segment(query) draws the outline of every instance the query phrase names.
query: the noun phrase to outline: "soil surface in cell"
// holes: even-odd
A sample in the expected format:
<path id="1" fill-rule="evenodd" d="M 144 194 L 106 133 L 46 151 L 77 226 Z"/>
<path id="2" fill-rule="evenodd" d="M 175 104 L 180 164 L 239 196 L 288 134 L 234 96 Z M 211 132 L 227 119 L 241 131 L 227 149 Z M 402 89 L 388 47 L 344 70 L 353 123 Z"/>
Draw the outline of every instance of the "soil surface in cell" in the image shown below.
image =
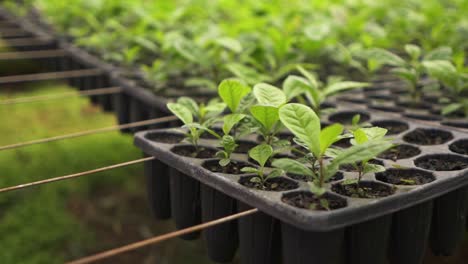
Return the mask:
<path id="1" fill-rule="evenodd" d="M 220 165 L 218 160 L 213 161 L 207 162 L 203 164 L 203 167 L 211 171 L 212 172 L 218 173 L 233 174 L 246 174 L 240 170 L 246 166 L 250 166 L 247 163 L 235 161 L 231 161 L 228 165 L 224 167 Z"/>
<path id="2" fill-rule="evenodd" d="M 398 185 L 420 185 L 428 183 L 434 181 L 435 177 L 431 173 L 424 171 L 413 169 L 406 170 L 396 169 L 389 169 L 389 170 L 377 174 L 376 177 L 378 180 L 383 181 L 387 183 Z"/>
<path id="3" fill-rule="evenodd" d="M 258 143 L 247 141 L 237 141 L 238 147 L 233 151 L 236 153 L 248 153 L 248 151 L 258 145 L 256 144 Z"/>
<path id="4" fill-rule="evenodd" d="M 453 137 L 451 133 L 446 131 L 439 130 L 433 129 L 422 129 L 418 128 L 410 132 L 404 136 L 404 140 L 410 143 L 412 143 L 422 145 L 435 145 L 442 144 L 446 142 L 451 140 Z"/>
<path id="5" fill-rule="evenodd" d="M 360 121 L 361 123 L 370 120 L 370 116 L 367 114 L 363 112 L 337 112 L 339 113 L 332 114 L 329 118 L 330 121 L 333 122 L 344 124 L 351 124 L 354 116 L 359 115 L 360 117 Z"/>
<path id="6" fill-rule="evenodd" d="M 376 126 L 384 128 L 388 130 L 387 135 L 396 135 L 401 133 L 409 129 L 409 127 L 406 123 L 398 121 L 390 120 L 384 120 L 382 121 L 377 121 L 373 122 L 373 125 Z"/>
<path id="7" fill-rule="evenodd" d="M 283 196 L 282 201 L 287 204 L 291 205 L 295 207 L 313 210 L 317 210 L 321 211 L 339 209 L 347 206 L 347 203 L 345 199 L 331 195 L 327 193 L 319 197 L 318 197 L 313 194 L 309 192 L 296 192 L 298 193 L 293 193 Z"/>
<path id="8" fill-rule="evenodd" d="M 457 156 L 434 155 L 435 156 L 428 156 L 420 158 L 415 161 L 416 166 L 426 169 L 430 170 L 439 171 L 449 171 L 462 170 L 468 167 L 468 160 Z"/>
<path id="9" fill-rule="evenodd" d="M 463 139 L 465 140 L 460 140 L 450 145 L 450 150 L 456 153 L 462 154 L 464 155 L 468 155 L 468 139 Z"/>
<path id="10" fill-rule="evenodd" d="M 422 152 L 416 147 L 415 147 L 408 145 L 398 145 L 378 155 L 379 158 L 396 161 L 396 160 L 410 158 L 418 155 Z"/>
<path id="11" fill-rule="evenodd" d="M 355 183 L 349 184 L 339 183 L 332 186 L 332 190 L 337 193 L 350 197 L 357 198 L 376 198 L 383 197 L 391 195 L 395 192 L 395 189 L 386 185 L 381 184 L 374 182 L 365 182 L 361 181 L 360 183 Z"/>
<path id="12" fill-rule="evenodd" d="M 204 159 L 213 158 L 217 152 L 219 150 L 217 150 L 213 148 L 202 147 L 200 146 L 197 151 L 197 149 L 193 146 L 177 146 L 172 149 L 172 152 L 178 155 L 195 158 Z"/>
<path id="13" fill-rule="evenodd" d="M 279 177 L 277 178 L 269 179 L 262 184 L 261 182 L 260 182 L 253 181 L 251 180 L 257 176 L 247 176 L 249 177 L 244 177 L 239 180 L 240 184 L 249 188 L 252 188 L 260 190 L 271 191 L 285 191 L 295 189 L 299 186 L 296 182 L 283 178 Z"/>
<path id="14" fill-rule="evenodd" d="M 356 166 L 358 166 L 356 167 L 352 164 L 345 164 L 340 166 L 340 170 L 346 171 L 349 172 L 355 172 L 359 171 L 356 168 L 361 166 L 361 163 L 357 163 Z M 369 164 L 382 165 L 383 167 L 384 163 L 382 161 L 378 160 L 371 160 L 368 162 Z"/>
<path id="15" fill-rule="evenodd" d="M 290 173 L 288 173 L 287 176 L 292 179 L 305 182 L 312 181 L 312 180 L 309 176 L 296 174 Z M 337 172 L 335 175 L 325 182 L 331 182 L 335 181 L 342 180 L 344 177 L 342 172 Z"/>
<path id="16" fill-rule="evenodd" d="M 145 136 L 149 140 L 161 143 L 171 144 L 175 144 L 180 142 L 184 139 L 184 135 L 175 133 L 160 132 L 162 133 L 154 132 L 156 133 L 150 133 Z"/>

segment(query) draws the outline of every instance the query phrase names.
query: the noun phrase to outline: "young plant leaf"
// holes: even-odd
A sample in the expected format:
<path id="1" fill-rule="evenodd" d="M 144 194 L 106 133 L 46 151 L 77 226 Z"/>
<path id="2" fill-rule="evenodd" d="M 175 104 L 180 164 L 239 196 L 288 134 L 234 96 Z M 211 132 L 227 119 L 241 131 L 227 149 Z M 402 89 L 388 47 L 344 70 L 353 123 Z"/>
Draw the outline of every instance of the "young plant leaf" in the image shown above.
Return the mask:
<path id="1" fill-rule="evenodd" d="M 188 97 L 180 97 L 177 101 L 178 104 L 182 105 L 191 111 L 192 115 L 194 116 L 198 116 L 199 110 L 198 104 L 192 99 Z"/>
<path id="2" fill-rule="evenodd" d="M 272 165 L 274 167 L 279 168 L 287 172 L 299 175 L 314 176 L 315 176 L 311 169 L 306 166 L 303 164 L 295 160 L 287 158 L 280 158 L 282 159 L 277 159 L 273 160 Z"/>
<path id="3" fill-rule="evenodd" d="M 241 102 L 242 98 L 251 92 L 251 88 L 243 84 L 241 81 L 233 79 L 229 79 L 222 81 L 218 88 L 219 95 L 233 113 L 236 112 L 240 102 Z"/>
<path id="4" fill-rule="evenodd" d="M 288 101 L 304 93 L 309 89 L 308 87 L 309 85 L 306 79 L 303 78 L 298 76 L 290 75 L 285 80 L 282 87 L 284 92 L 286 95 Z"/>
<path id="5" fill-rule="evenodd" d="M 193 123 L 193 118 L 192 113 L 188 108 L 183 105 L 176 103 L 168 103 L 167 106 L 169 110 L 181 120 L 184 124 L 188 124 Z"/>
<path id="6" fill-rule="evenodd" d="M 265 83 L 260 83 L 256 85 L 255 85 L 253 89 L 253 92 L 259 104 L 264 105 L 279 107 L 284 104 L 285 104 L 287 100 L 286 96 L 283 91 L 276 87 Z"/>
<path id="7" fill-rule="evenodd" d="M 424 61 L 433 60 L 451 60 L 452 58 L 452 48 L 444 46 L 435 49 L 427 53 L 424 57 Z"/>
<path id="8" fill-rule="evenodd" d="M 223 133 L 226 135 L 228 135 L 233 127 L 241 121 L 246 115 L 242 114 L 234 113 L 233 114 L 229 114 L 224 116 L 223 119 Z"/>
<path id="9" fill-rule="evenodd" d="M 345 81 L 343 82 L 337 82 L 332 84 L 325 88 L 323 92 L 325 96 L 329 96 L 343 91 L 348 90 L 366 87 L 370 86 L 369 85 L 368 83 L 358 82 L 349 81 Z"/>
<path id="10" fill-rule="evenodd" d="M 279 116 L 282 123 L 298 138 L 304 143 L 305 143 L 311 152 L 318 157 L 320 156 L 320 132 L 321 128 L 320 125 L 320 121 L 318 117 L 312 109 L 304 105 L 293 103 L 282 106 L 279 111 Z"/>
<path id="11" fill-rule="evenodd" d="M 367 51 L 366 52 L 366 56 L 368 59 L 372 59 L 376 61 L 381 64 L 384 64 L 399 67 L 404 67 L 406 64 L 405 60 L 398 56 L 384 49 L 378 48 L 373 48 Z"/>
<path id="12" fill-rule="evenodd" d="M 317 185 L 316 183 L 312 182 L 309 183 L 310 191 L 318 197 L 319 197 L 326 193 L 326 189 Z"/>
<path id="13" fill-rule="evenodd" d="M 240 170 L 243 172 L 248 173 L 253 173 L 257 174 L 258 173 L 258 169 L 253 167 L 244 167 Z"/>
<path id="14" fill-rule="evenodd" d="M 257 120 L 264 126 L 267 131 L 271 131 L 271 130 L 275 124 L 279 121 L 279 117 L 278 108 L 273 106 L 257 105 L 250 107 L 250 111 L 253 117 Z"/>
<path id="15" fill-rule="evenodd" d="M 321 157 L 329 147 L 334 143 L 339 140 L 344 128 L 341 124 L 333 124 L 323 129 L 320 133 L 320 149 Z"/>
<path id="16" fill-rule="evenodd" d="M 273 149 L 270 145 L 266 144 L 262 144 L 252 148 L 249 152 L 249 157 L 256 161 L 262 167 L 264 167 L 269 158 L 273 155 Z"/>
<path id="17" fill-rule="evenodd" d="M 420 47 L 417 46 L 413 44 L 407 44 L 404 46 L 405 52 L 409 54 L 412 60 L 418 60 L 419 56 L 421 55 L 421 51 Z"/>

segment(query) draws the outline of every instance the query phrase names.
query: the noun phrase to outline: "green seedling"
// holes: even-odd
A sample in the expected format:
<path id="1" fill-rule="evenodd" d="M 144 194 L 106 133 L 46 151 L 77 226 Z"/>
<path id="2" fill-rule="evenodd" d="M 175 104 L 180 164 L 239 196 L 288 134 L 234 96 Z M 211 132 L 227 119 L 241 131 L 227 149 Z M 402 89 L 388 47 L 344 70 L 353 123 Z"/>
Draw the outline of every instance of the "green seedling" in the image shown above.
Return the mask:
<path id="1" fill-rule="evenodd" d="M 359 161 L 372 159 L 381 152 L 383 148 L 388 149 L 391 145 L 389 142 L 371 141 L 361 144 L 352 146 L 339 152 L 335 149 L 331 148 L 332 144 L 339 140 L 343 131 L 343 126 L 340 124 L 335 124 L 327 127 L 321 130 L 320 120 L 314 111 L 305 105 L 292 103 L 282 107 L 279 112 L 280 118 L 284 125 L 292 132 L 308 151 L 308 155 L 313 158 L 313 164 L 306 164 L 290 159 L 278 159 L 273 162 L 273 166 L 294 174 L 305 175 L 309 176 L 313 180 L 310 184 L 312 193 L 320 197 L 325 193 L 324 183 L 336 174 L 340 165 L 347 164 L 352 164 Z M 324 159 L 328 156 L 334 156 L 329 162 Z M 319 166 L 314 166 L 316 162 Z M 329 153 L 337 153 L 332 155 Z"/>
<path id="2" fill-rule="evenodd" d="M 250 158 L 254 160 L 259 164 L 259 168 L 251 167 L 246 167 L 242 168 L 242 171 L 248 173 L 252 173 L 256 175 L 250 179 L 251 182 L 260 184 L 261 188 L 263 189 L 267 188 L 265 184 L 267 180 L 278 177 L 283 174 L 283 170 L 276 168 L 267 173 L 265 170 L 265 166 L 267 162 L 274 154 L 273 148 L 267 144 L 261 144 L 251 149 L 248 154 Z"/>
<path id="3" fill-rule="evenodd" d="M 180 97 L 176 103 L 168 103 L 167 106 L 170 111 L 179 118 L 179 119 L 183 124 L 182 128 L 188 129 L 185 140 L 190 143 L 195 147 L 195 156 L 199 151 L 199 144 L 198 144 L 200 137 L 205 131 L 217 136 L 210 128 L 217 120 L 225 108 L 226 105 L 215 100 L 210 101 L 207 105 L 203 104 L 197 104 L 193 99 L 186 97 Z"/>
<path id="4" fill-rule="evenodd" d="M 299 66 L 298 69 L 304 77 L 296 76 L 292 75 L 287 77 L 283 84 L 283 90 L 289 100 L 296 98 L 303 103 L 309 103 L 316 114 L 320 115 L 322 111 L 323 113 L 322 104 L 330 97 L 348 90 L 370 86 L 368 83 L 349 81 L 340 81 L 335 78 L 330 78 L 326 84 L 324 84 L 318 81 L 315 74 L 307 71 L 303 68 Z"/>
<path id="5" fill-rule="evenodd" d="M 444 97 L 440 101 L 446 103 L 446 105 L 442 110 L 442 115 L 448 115 L 457 111 L 463 112 L 465 117 L 468 117 L 468 74 L 464 73 L 463 69 L 459 70 L 450 62 L 445 60 L 435 60 L 431 61 L 425 61 L 423 63 L 429 74 L 432 77 L 439 81 L 446 88 L 448 93 L 444 93 Z"/>
<path id="6" fill-rule="evenodd" d="M 442 47 L 435 49 L 423 56 L 421 48 L 412 44 L 407 44 L 405 47 L 405 51 L 410 58 L 406 60 L 391 52 L 383 49 L 378 48 L 370 49 L 366 54 L 367 58 L 376 60 L 381 64 L 395 67 L 390 71 L 407 82 L 410 94 L 414 102 L 419 102 L 422 96 L 424 87 L 423 83 L 421 82 L 421 78 L 426 71 L 425 66 L 427 62 L 437 60 L 449 60 L 452 55 L 452 50 L 447 47 Z"/>

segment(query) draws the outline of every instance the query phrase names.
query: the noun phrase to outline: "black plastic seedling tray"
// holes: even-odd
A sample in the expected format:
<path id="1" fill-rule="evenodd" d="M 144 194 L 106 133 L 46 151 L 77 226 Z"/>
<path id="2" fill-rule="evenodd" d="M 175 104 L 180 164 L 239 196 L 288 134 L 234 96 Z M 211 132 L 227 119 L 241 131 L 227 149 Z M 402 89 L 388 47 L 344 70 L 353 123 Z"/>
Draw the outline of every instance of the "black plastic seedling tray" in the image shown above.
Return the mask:
<path id="1" fill-rule="evenodd" d="M 361 114 L 361 119 L 389 129 L 389 133 L 404 150 L 405 158 L 389 155 L 385 158 L 398 160 L 378 159 L 387 168 L 387 172 L 364 176 L 365 184 L 378 185 L 395 192 L 391 195 L 375 199 L 353 198 L 336 193 L 333 188 L 339 181 L 326 184 L 330 194 L 345 202 L 347 207 L 330 211 L 315 211 L 298 208 L 287 204 L 281 199 L 302 193 L 309 193 L 307 183 L 284 175 L 282 179 L 297 188 L 281 192 L 265 191 L 249 188 L 240 184 L 249 174 L 234 175 L 230 174 L 214 173 L 204 168 L 205 164 L 216 163 L 216 159 L 199 159 L 181 156 L 172 151 L 184 145 L 178 141 L 183 139 L 175 129 L 154 130 L 137 133 L 135 137 L 135 143 L 144 153 L 155 157 L 171 171 L 176 171 L 179 177 L 192 178 L 248 206 L 259 208 L 263 214 L 272 217 L 269 230 L 263 231 L 271 237 L 275 234 L 272 219 L 278 219 L 281 223 L 284 259 L 288 263 L 305 263 L 313 258 L 320 263 L 341 263 L 341 244 L 346 243 L 352 263 L 381 263 L 389 247 L 395 263 L 419 263 L 424 253 L 430 230 L 431 244 L 434 253 L 446 255 L 451 254 L 461 240 L 464 229 L 468 194 L 465 186 L 468 184 L 468 158 L 467 153 L 468 135 L 461 132 L 441 129 L 400 119 L 396 120 L 389 116 L 340 106 L 337 112 L 329 116 L 325 122 L 347 122 L 356 114 Z M 388 175 L 396 172 L 411 176 L 417 173 L 421 175 L 422 185 L 394 185 Z M 217 148 L 217 140 L 203 139 L 201 145 L 213 149 Z M 242 153 L 232 157 L 240 162 L 248 162 L 247 155 Z M 167 175 L 153 171 L 152 177 L 167 177 L 170 182 L 174 172 Z M 342 171 L 344 179 L 356 178 L 356 172 Z M 433 168 L 433 162 L 441 160 L 446 168 Z M 196 202 L 197 198 L 196 194 L 186 201 Z M 244 139 L 255 143 L 256 137 Z M 327 252 L 324 248 L 333 248 L 333 252 Z M 321 249 L 316 252 L 313 245 Z M 260 254 L 261 250 L 256 250 L 255 254 Z M 257 263 L 271 263 L 261 261 Z M 326 259 L 330 262 L 322 262 Z"/>

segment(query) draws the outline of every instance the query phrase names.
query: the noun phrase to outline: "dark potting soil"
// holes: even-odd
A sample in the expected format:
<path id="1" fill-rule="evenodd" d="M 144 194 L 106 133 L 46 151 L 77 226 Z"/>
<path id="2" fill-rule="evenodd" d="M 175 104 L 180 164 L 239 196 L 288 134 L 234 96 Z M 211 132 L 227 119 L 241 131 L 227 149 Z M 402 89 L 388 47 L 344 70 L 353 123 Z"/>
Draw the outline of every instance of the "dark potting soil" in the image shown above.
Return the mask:
<path id="1" fill-rule="evenodd" d="M 382 111 L 389 112 L 393 112 L 397 113 L 405 111 L 404 110 L 400 108 L 389 106 L 385 106 L 372 104 L 368 106 L 368 108 Z"/>
<path id="2" fill-rule="evenodd" d="M 251 141 L 240 141 L 240 140 L 236 142 L 238 145 L 239 146 L 235 149 L 234 153 L 248 153 L 249 150 L 258 145 L 256 144 L 258 143 Z"/>
<path id="3" fill-rule="evenodd" d="M 345 112 L 340 112 L 333 114 L 328 119 L 332 122 L 348 125 L 352 123 L 352 120 L 355 115 L 360 115 L 360 121 L 361 123 L 370 120 L 370 116 L 366 113 L 358 111 L 343 111 Z"/>
<path id="4" fill-rule="evenodd" d="M 234 174 L 236 175 L 241 174 L 245 174 L 245 173 L 241 171 L 241 169 L 248 166 L 253 166 L 245 162 L 239 161 L 231 161 L 227 166 L 223 167 L 219 164 L 219 160 L 211 160 L 206 162 L 201 165 L 206 169 L 211 170 L 209 171 L 217 173 Z"/>
<path id="5" fill-rule="evenodd" d="M 242 177 L 239 181 L 240 184 L 249 188 L 252 188 L 260 190 L 271 191 L 285 191 L 294 189 L 298 188 L 298 184 L 295 182 L 282 177 L 280 177 L 269 179 L 263 184 L 259 182 L 252 182 L 251 179 L 257 176 L 245 176 L 247 177 Z"/>
<path id="6" fill-rule="evenodd" d="M 427 129 L 417 128 L 404 136 L 403 139 L 407 142 L 420 145 L 436 145 L 445 143 L 453 139 L 453 135 L 449 132 L 443 130 L 433 129 Z"/>
<path id="7" fill-rule="evenodd" d="M 353 164 L 344 164 L 340 166 L 340 170 L 341 170 L 349 172 L 355 172 L 357 171 Z M 369 163 L 371 164 L 382 165 L 383 167 L 384 163 L 382 161 L 378 160 L 370 160 Z M 360 166 L 360 163 L 359 163 L 356 165 Z"/>
<path id="8" fill-rule="evenodd" d="M 348 184 L 339 183 L 332 185 L 332 190 L 337 193 L 350 197 L 359 198 L 376 198 L 383 197 L 391 195 L 395 192 L 395 189 L 389 186 L 375 182 L 365 181 L 361 181 L 360 183 L 356 183 Z"/>
<path id="9" fill-rule="evenodd" d="M 419 148 L 409 145 L 401 144 L 403 145 L 398 145 L 378 155 L 379 158 L 391 160 L 395 161 L 400 159 L 404 159 L 416 156 L 420 154 L 421 152 Z"/>
<path id="10" fill-rule="evenodd" d="M 337 141 L 338 142 L 333 143 L 333 147 L 334 146 L 342 148 L 347 148 L 352 146 L 351 141 L 350 143 L 350 138 L 344 138 Z"/>
<path id="11" fill-rule="evenodd" d="M 388 183 L 398 185 L 420 185 L 431 182 L 435 180 L 435 178 L 432 173 L 416 169 L 388 169 L 388 170 L 376 174 L 376 179 Z"/>
<path id="12" fill-rule="evenodd" d="M 412 109 L 431 109 L 431 105 L 423 102 L 418 102 L 404 101 L 400 101 L 395 103 L 398 107 L 399 106 L 403 108 Z"/>
<path id="13" fill-rule="evenodd" d="M 443 122 L 440 124 L 453 127 L 464 128 L 468 129 L 468 122 L 458 121 L 446 121 L 448 122 Z"/>
<path id="14" fill-rule="evenodd" d="M 428 114 L 419 114 L 411 113 L 407 113 L 403 116 L 410 118 L 419 120 L 432 121 L 438 121 L 442 120 L 442 117 L 434 115 Z"/>
<path id="15" fill-rule="evenodd" d="M 459 140 L 453 143 L 449 146 L 449 149 L 454 152 L 457 153 L 465 155 L 468 155 L 468 139 L 461 139 L 463 140 Z"/>
<path id="16" fill-rule="evenodd" d="M 418 167 L 425 169 L 436 171 L 451 171 L 460 170 L 464 169 L 468 167 L 468 158 L 464 158 L 459 156 L 448 154 L 434 154 L 432 155 L 427 155 L 416 159 L 414 163 Z"/>
<path id="17" fill-rule="evenodd" d="M 332 210 L 342 208 L 347 206 L 346 200 L 340 197 L 326 193 L 320 197 L 315 196 L 313 193 L 307 192 L 301 191 L 303 192 L 297 192 L 285 194 L 282 198 L 283 202 L 292 206 L 300 208 L 316 210 L 323 211 L 328 210 Z M 323 206 L 324 203 L 320 201 L 321 199 L 326 200 L 328 205 L 328 209 Z"/>
<path id="18" fill-rule="evenodd" d="M 150 140 L 153 141 L 160 143 L 175 144 L 180 142 L 184 139 L 184 135 L 182 134 L 175 133 L 159 132 L 155 132 L 153 133 L 147 134 L 145 137 Z"/>
<path id="19" fill-rule="evenodd" d="M 288 173 L 287 176 L 295 180 L 306 182 L 311 181 L 311 180 L 308 176 L 304 175 L 295 174 L 291 173 Z M 325 182 L 331 182 L 341 180 L 345 177 L 344 176 L 342 172 L 337 172 L 335 175 Z"/>
<path id="20" fill-rule="evenodd" d="M 183 145 L 185 146 L 175 146 L 171 151 L 176 154 L 182 156 L 195 158 L 202 159 L 206 159 L 215 157 L 215 155 L 218 151 L 217 149 L 208 147 L 198 146 L 198 150 L 193 146 Z"/>
<path id="21" fill-rule="evenodd" d="M 400 121 L 390 120 L 381 120 L 379 121 L 375 121 L 371 123 L 375 126 L 376 126 L 387 129 L 388 130 L 387 135 L 396 135 L 401 133 L 409 129 L 409 126 L 405 123 Z"/>

